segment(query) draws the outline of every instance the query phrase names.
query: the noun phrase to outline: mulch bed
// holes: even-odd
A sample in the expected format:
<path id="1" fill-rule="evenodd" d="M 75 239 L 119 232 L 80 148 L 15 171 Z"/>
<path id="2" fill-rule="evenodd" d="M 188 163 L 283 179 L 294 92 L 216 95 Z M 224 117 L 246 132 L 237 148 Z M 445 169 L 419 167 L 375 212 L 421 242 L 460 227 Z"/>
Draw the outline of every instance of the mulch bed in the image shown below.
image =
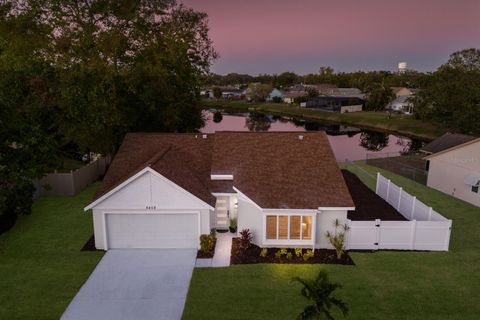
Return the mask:
<path id="1" fill-rule="evenodd" d="M 215 249 L 217 240 L 216 237 L 214 242 L 213 249 L 211 252 L 205 253 L 200 250 L 197 251 L 197 258 L 206 259 L 208 259 L 213 258 L 215 251 Z"/>
<path id="2" fill-rule="evenodd" d="M 355 211 L 349 211 L 347 216 L 349 220 L 358 221 L 369 221 L 377 219 L 381 219 L 383 221 L 409 221 L 405 217 L 368 187 L 354 174 L 346 170 L 342 170 L 343 176 L 353 200 L 355 205 Z"/>
<path id="3" fill-rule="evenodd" d="M 104 250 L 100 250 L 96 249 L 95 244 L 94 235 L 92 235 L 87 241 L 83 247 L 82 247 L 81 251 L 102 251 Z"/>
<path id="4" fill-rule="evenodd" d="M 304 261 L 302 257 L 296 257 L 294 249 L 287 249 L 287 251 L 292 253 L 293 258 L 289 260 L 284 256 L 276 259 L 275 254 L 280 248 L 268 248 L 268 254 L 264 257 L 260 257 L 261 248 L 253 244 L 247 250 L 243 250 L 240 246 L 240 240 L 237 238 L 233 238 L 232 241 L 231 257 L 230 264 L 252 264 L 265 263 L 288 264 L 332 264 L 355 265 L 348 253 L 345 253 L 340 260 L 337 260 L 335 250 L 320 249 L 316 249 L 313 257 L 306 261 Z M 302 251 L 305 252 L 306 248 Z"/>

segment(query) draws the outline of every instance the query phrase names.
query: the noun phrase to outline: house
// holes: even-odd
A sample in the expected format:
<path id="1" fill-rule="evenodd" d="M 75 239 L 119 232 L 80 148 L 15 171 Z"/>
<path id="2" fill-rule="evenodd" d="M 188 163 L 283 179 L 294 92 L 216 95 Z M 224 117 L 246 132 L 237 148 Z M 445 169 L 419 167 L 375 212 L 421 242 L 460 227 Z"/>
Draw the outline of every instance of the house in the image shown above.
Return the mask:
<path id="1" fill-rule="evenodd" d="M 267 102 L 273 101 L 276 98 L 280 100 L 278 101 L 282 101 L 282 100 L 284 93 L 280 90 L 276 88 L 273 88 L 266 99 Z"/>
<path id="2" fill-rule="evenodd" d="M 92 210 L 96 248 L 105 250 L 113 248 L 199 248 L 199 235 L 209 233 L 212 228 L 227 229 L 231 218 L 237 220 L 238 230 L 249 229 L 253 235 L 253 242 L 262 247 L 286 247 L 325 248 L 330 247 L 324 234 L 333 228 L 333 220 L 347 221 L 347 210 L 354 210 L 354 205 L 325 133 L 321 131 L 300 133 L 288 132 L 219 132 L 212 134 L 131 133 L 126 136 L 93 200 L 84 210 Z"/>
<path id="3" fill-rule="evenodd" d="M 327 96 L 319 96 L 310 99 L 300 104 L 300 107 L 320 109 L 323 111 L 338 112 L 343 113 L 354 112 L 358 112 L 362 111 L 364 101 L 356 97 Z"/>
<path id="4" fill-rule="evenodd" d="M 290 104 L 294 103 L 297 98 L 303 97 L 307 94 L 306 93 L 305 91 L 288 91 L 288 92 L 284 94 L 283 99 L 284 102 Z"/>
<path id="5" fill-rule="evenodd" d="M 397 112 L 400 112 L 406 114 L 413 114 L 414 105 L 411 101 L 411 96 L 399 96 L 388 104 L 386 108 L 387 109 Z"/>
<path id="6" fill-rule="evenodd" d="M 427 182 L 427 186 L 453 196 L 480 207 L 480 138 L 464 135 L 447 133 L 423 147 L 421 150 L 429 154 L 424 158 L 426 161 L 426 168 L 428 172 Z"/>
<path id="7" fill-rule="evenodd" d="M 246 90 L 234 87 L 223 87 L 221 88 L 222 96 L 223 99 L 236 100 L 244 99 L 245 98 Z"/>
<path id="8" fill-rule="evenodd" d="M 419 90 L 414 88 L 400 87 L 392 87 L 390 88 L 397 98 L 400 97 L 406 96 L 410 96 L 415 95 L 418 91 Z"/>

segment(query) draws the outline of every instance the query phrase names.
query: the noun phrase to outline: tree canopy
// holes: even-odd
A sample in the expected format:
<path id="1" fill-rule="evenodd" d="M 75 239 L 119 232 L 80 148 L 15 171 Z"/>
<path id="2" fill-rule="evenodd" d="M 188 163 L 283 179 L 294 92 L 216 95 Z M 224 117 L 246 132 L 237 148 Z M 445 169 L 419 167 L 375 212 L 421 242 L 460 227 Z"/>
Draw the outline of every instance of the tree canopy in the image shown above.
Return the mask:
<path id="1" fill-rule="evenodd" d="M 141 1 L 131 0 L 91 0 L 81 1 L 59 0 L 8 0 L 0 2 L 0 130 L 0 217 L 4 212 L 25 211 L 13 209 L 19 206 L 10 201 L 24 183 L 31 199 L 31 180 L 54 168 L 58 151 L 64 145 L 74 145 L 82 152 L 112 153 L 119 145 L 125 133 L 131 131 L 193 131 L 201 127 L 203 121 L 199 104 L 200 81 L 209 71 L 210 64 L 217 56 L 209 37 L 207 15 L 188 8 L 172 0 Z"/>

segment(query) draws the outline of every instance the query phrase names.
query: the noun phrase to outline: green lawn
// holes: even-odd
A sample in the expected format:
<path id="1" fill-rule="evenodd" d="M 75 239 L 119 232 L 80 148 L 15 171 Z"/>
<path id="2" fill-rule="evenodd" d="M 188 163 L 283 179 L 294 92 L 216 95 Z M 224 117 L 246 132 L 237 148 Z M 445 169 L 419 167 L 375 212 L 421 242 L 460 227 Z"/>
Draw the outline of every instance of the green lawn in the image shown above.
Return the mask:
<path id="1" fill-rule="evenodd" d="M 58 319 L 103 255 L 103 252 L 81 252 L 80 249 L 93 233 L 91 214 L 85 214 L 82 209 L 90 200 L 98 184 L 91 186 L 77 196 L 71 197 L 56 197 L 42 198 L 35 201 L 32 214 L 28 216 L 22 216 L 13 228 L 0 236 L 0 319 L 49 319 Z"/>
<path id="2" fill-rule="evenodd" d="M 453 227 L 449 252 L 401 252 L 351 253 L 357 266 L 313 265 L 249 265 L 215 269 L 195 269 L 183 317 L 185 319 L 294 319 L 305 303 L 299 294 L 300 286 L 290 281 L 293 276 L 314 277 L 320 268 L 325 268 L 330 272 L 332 279 L 344 285 L 337 295 L 348 303 L 350 310 L 349 319 L 479 319 L 480 310 L 480 209 L 404 178 L 385 172 L 381 172 L 386 176 L 424 202 L 432 206 L 443 215 L 453 220 Z M 374 187 L 374 180 L 365 172 L 353 169 L 370 187 Z M 361 163 L 360 166 L 372 174 L 379 170 Z"/>
<path id="3" fill-rule="evenodd" d="M 312 120 L 336 122 L 364 128 L 371 128 L 379 130 L 395 132 L 409 136 L 423 139 L 432 140 L 445 133 L 447 129 L 438 124 L 417 120 L 410 116 L 394 114 L 389 120 L 385 112 L 367 112 L 345 113 L 344 114 L 308 109 L 282 103 L 264 103 L 254 104 L 243 101 L 211 101 L 207 100 L 203 102 L 205 107 L 212 108 L 220 108 L 233 111 L 242 111 L 254 109 L 260 112 L 278 115 L 297 117 Z"/>

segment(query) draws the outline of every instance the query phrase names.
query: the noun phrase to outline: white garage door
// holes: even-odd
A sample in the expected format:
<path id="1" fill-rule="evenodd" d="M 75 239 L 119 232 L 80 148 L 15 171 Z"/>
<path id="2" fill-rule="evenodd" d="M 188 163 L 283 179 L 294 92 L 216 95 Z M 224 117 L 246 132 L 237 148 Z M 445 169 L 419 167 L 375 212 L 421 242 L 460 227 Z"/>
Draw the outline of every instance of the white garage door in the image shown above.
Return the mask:
<path id="1" fill-rule="evenodd" d="M 106 214 L 106 221 L 107 243 L 109 249 L 122 248 L 197 248 L 198 244 L 198 214 L 183 214 L 179 213 L 171 214 L 156 214 L 150 213 L 148 214 Z"/>

